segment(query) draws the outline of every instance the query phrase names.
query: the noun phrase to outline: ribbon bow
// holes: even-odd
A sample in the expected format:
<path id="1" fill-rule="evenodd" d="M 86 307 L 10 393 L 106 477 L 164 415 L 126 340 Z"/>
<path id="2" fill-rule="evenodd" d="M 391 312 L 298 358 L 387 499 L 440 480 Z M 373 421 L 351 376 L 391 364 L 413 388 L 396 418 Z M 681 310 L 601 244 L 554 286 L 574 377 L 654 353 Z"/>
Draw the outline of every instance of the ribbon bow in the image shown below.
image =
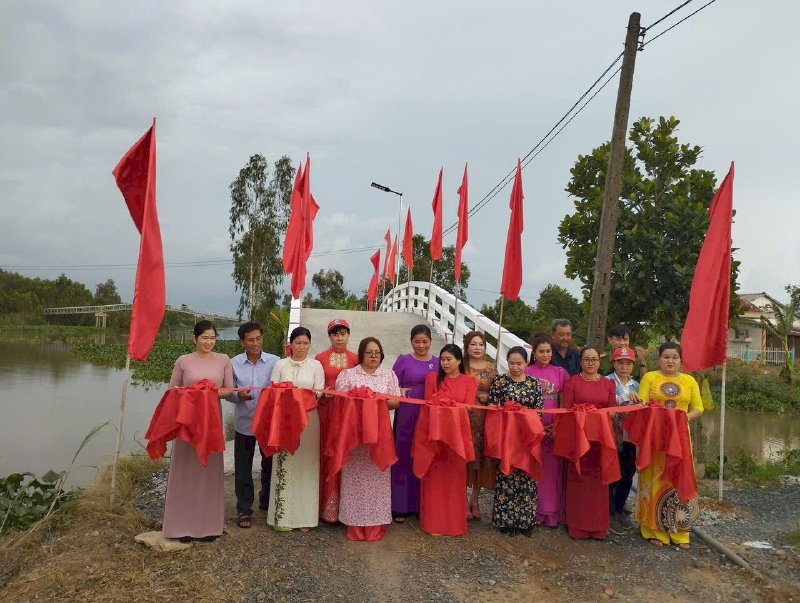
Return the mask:
<path id="1" fill-rule="evenodd" d="M 283 381 L 285 382 L 280 382 L 278 383 L 274 382 L 270 383 L 269 387 L 275 389 L 287 389 L 294 388 L 295 386 L 292 382 L 288 381 Z"/>
<path id="2" fill-rule="evenodd" d="M 428 401 L 432 406 L 449 407 L 455 407 L 460 405 L 457 402 L 445 395 L 437 392 Z"/>
<path id="3" fill-rule="evenodd" d="M 364 386 L 359 386 L 348 390 L 347 396 L 351 398 L 367 399 L 371 399 L 377 397 L 377 395 L 371 388 Z"/>
<path id="4" fill-rule="evenodd" d="M 587 403 L 580 403 L 573 406 L 574 410 L 579 411 L 589 412 L 598 411 L 597 407 L 593 404 Z"/>
<path id="5" fill-rule="evenodd" d="M 216 390 L 217 388 L 216 384 L 211 381 L 207 379 L 202 379 L 197 381 L 191 385 L 183 389 L 187 391 L 201 391 Z"/>
<path id="6" fill-rule="evenodd" d="M 521 412 L 526 408 L 517 402 L 513 401 L 506 401 L 504 405 L 500 408 L 504 412 Z"/>

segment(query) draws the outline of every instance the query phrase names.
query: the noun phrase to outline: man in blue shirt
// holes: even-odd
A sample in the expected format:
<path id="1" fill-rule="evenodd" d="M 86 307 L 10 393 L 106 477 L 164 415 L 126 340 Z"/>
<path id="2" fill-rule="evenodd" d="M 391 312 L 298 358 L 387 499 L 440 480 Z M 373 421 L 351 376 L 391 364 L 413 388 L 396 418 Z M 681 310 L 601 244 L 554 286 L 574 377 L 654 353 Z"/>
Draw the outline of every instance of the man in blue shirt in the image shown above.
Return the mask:
<path id="1" fill-rule="evenodd" d="M 260 392 L 260 390 L 234 392 L 228 400 L 235 404 L 234 425 L 235 429 L 234 452 L 235 478 L 235 490 L 237 501 L 237 525 L 242 528 L 248 528 L 252 526 L 251 517 L 253 512 L 254 486 L 252 475 L 252 464 L 257 441 L 251 430 L 251 425 Z M 263 329 L 258 322 L 246 322 L 239 327 L 238 332 L 240 343 L 245 351 L 231 360 L 235 387 L 266 387 L 270 382 L 272 371 L 278 357 L 263 351 Z M 259 508 L 266 510 L 268 505 L 271 478 L 272 458 L 264 456 L 261 451 L 261 490 L 259 494 Z"/>
<path id="2" fill-rule="evenodd" d="M 552 324 L 553 353 L 551 360 L 552 365 L 564 368 L 570 376 L 580 373 L 580 360 L 578 351 L 571 347 L 572 337 L 572 327 L 571 322 L 567 319 L 555 319 Z"/>

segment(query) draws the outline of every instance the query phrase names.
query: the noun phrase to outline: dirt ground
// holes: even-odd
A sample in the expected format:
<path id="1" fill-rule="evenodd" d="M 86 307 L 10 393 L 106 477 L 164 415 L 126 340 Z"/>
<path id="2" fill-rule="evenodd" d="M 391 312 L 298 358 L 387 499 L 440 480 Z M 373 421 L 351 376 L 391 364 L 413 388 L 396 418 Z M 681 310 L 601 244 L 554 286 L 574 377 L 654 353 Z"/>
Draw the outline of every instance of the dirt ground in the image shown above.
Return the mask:
<path id="1" fill-rule="evenodd" d="M 787 549 L 789 556 L 781 561 L 789 570 L 761 582 L 695 540 L 689 553 L 670 547 L 655 549 L 634 532 L 602 542 L 573 542 L 562 529 L 536 528 L 532 537 L 502 535 L 492 530 L 489 521 L 491 494 L 482 499 L 484 520 L 470 523 L 468 534 L 460 538 L 432 537 L 422 532 L 416 519 L 390 526 L 386 539 L 376 543 L 348 543 L 343 526 L 324 525 L 308 532 L 276 533 L 266 526 L 265 513 L 257 510 L 251 530 L 236 528 L 232 478 L 226 478 L 226 534 L 213 543 L 196 543 L 187 550 L 170 554 L 158 553 L 133 542 L 134 534 L 154 528 L 163 489 L 163 472 L 159 472 L 144 488 L 137 500 L 144 513 L 130 507 L 122 513 L 97 512 L 44 544 L 39 552 L 0 583 L 0 600 L 7 601 L 308 601 L 594 601 L 612 599 L 626 601 L 668 600 L 675 601 L 800 601 L 800 565 L 795 549 Z M 733 505 L 725 513 L 737 513 Z"/>

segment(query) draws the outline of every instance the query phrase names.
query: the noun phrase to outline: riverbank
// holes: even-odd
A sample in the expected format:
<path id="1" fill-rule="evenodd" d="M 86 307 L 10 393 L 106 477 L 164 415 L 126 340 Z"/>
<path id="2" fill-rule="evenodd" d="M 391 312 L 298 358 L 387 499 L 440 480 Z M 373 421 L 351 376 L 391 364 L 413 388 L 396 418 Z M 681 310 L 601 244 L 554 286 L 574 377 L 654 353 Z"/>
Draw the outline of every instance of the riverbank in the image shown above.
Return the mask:
<path id="1" fill-rule="evenodd" d="M 779 549 L 786 551 L 785 560 L 773 553 L 772 563 L 783 563 L 777 571 L 767 565 L 763 569 L 774 576 L 762 583 L 694 539 L 690 552 L 652 547 L 635 533 L 589 542 L 572 541 L 561 529 L 536 528 L 532 538 L 504 536 L 492 530 L 489 521 L 491 496 L 482 497 L 483 521 L 471 522 L 468 534 L 459 538 L 436 538 L 423 534 L 416 519 L 390 526 L 386 539 L 377 543 L 353 543 L 346 540 L 343 527 L 324 525 L 307 533 L 276 533 L 266 526 L 264 511 L 257 511 L 250 531 L 236 528 L 232 476 L 226 476 L 226 535 L 212 543 L 194 543 L 189 549 L 171 554 L 158 553 L 132 541 L 137 533 L 158 528 L 167 472 L 145 459 L 126 457 L 121 467 L 123 489 L 115 512 L 107 511 L 107 472 L 52 523 L 39 529 L 20 543 L 17 536 L 0 539 L 0 599 L 18 601 L 71 601 L 75 600 L 136 601 L 194 600 L 251 601 L 345 600 L 526 601 L 538 598 L 560 601 L 592 601 L 612 598 L 627 601 L 654 599 L 725 601 L 788 601 L 800 599 L 800 567 L 790 541 Z M 751 526 L 778 530 L 782 519 L 772 515 L 764 521 L 747 509 L 769 506 L 777 491 L 757 488 L 745 490 L 754 504 L 734 500 L 718 508 L 704 502 L 704 520 L 715 520 L 704 528 L 736 542 L 751 533 Z M 789 508 L 784 512 L 794 514 L 800 494 L 800 485 L 777 486 Z M 751 562 L 749 549 L 741 552 Z"/>

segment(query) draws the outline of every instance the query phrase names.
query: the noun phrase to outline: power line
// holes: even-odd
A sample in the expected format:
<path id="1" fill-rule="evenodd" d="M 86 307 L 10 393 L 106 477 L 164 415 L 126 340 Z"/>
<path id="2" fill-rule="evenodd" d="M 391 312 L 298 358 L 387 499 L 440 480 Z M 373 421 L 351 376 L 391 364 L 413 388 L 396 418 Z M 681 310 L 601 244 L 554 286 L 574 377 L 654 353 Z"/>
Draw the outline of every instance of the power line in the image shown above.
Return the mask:
<path id="1" fill-rule="evenodd" d="M 685 6 L 691 3 L 694 0 L 687 0 L 657 20 L 653 23 L 643 29 L 643 33 L 644 32 L 657 25 Z"/>
<path id="2" fill-rule="evenodd" d="M 638 50 L 642 50 L 644 47 L 653 42 L 685 21 L 692 17 L 716 1 L 717 0 L 711 0 L 699 8 L 660 33 L 648 41 L 641 44 Z M 651 28 L 654 25 L 662 21 L 666 17 L 663 17 L 647 28 L 645 28 L 645 32 Z M 679 8 L 688 4 L 688 2 L 684 2 Z M 674 13 L 676 9 L 669 13 L 670 14 Z"/>
<path id="3" fill-rule="evenodd" d="M 523 169 L 541 153 L 597 95 L 619 72 L 621 68 L 617 68 L 601 86 L 575 111 L 576 107 L 592 92 L 598 84 L 620 60 L 624 53 L 620 53 L 612 62 L 545 135 L 521 160 Z M 479 211 L 503 190 L 507 187 L 512 180 L 516 170 L 512 169 L 477 203 L 470 209 L 468 214 L 470 218 Z M 638 47 L 641 51 L 646 45 L 654 41 L 704 9 L 717 0 L 710 1 Z M 647 27 L 642 29 L 641 35 L 662 22 L 694 0 L 686 0 Z M 456 230 L 458 224 L 457 220 L 443 231 L 443 236 L 449 235 Z"/>
<path id="4" fill-rule="evenodd" d="M 117 264 L 89 264 L 67 265 L 30 265 L 4 266 L 0 267 L 5 270 L 90 270 L 113 269 L 133 269 L 137 267 L 137 263 L 121 263 Z M 232 264 L 233 259 L 221 259 L 217 260 L 203 260 L 180 262 L 165 262 L 165 268 L 203 267 L 210 266 Z M 373 251 L 383 246 L 366 246 L 368 247 L 353 248 L 338 250 L 327 250 L 316 253 L 312 253 L 310 257 L 326 257 L 336 255 L 343 255 Z"/>
<path id="5" fill-rule="evenodd" d="M 621 52 L 611 63 L 578 98 L 575 102 L 550 129 L 521 160 L 527 165 L 531 156 L 541 147 L 550 136 L 570 115 L 575 109 L 592 91 L 606 75 L 621 59 L 623 55 Z M 468 214 L 470 218 L 481 209 L 500 192 L 504 189 L 513 178 L 516 170 L 514 168 L 502 178 L 500 182 L 496 185 L 476 204 L 469 210 Z M 450 234 L 457 228 L 458 222 L 456 221 L 443 231 L 443 236 Z M 590 98 L 594 98 L 595 94 Z"/>

